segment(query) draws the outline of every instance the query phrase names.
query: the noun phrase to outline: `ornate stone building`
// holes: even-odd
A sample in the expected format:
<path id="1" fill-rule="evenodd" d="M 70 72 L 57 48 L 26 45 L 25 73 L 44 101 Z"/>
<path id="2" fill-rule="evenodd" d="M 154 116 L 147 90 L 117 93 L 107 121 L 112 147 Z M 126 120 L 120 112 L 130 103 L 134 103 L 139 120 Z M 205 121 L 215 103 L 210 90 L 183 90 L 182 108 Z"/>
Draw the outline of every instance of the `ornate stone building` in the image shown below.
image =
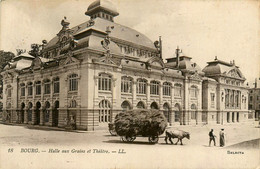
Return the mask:
<path id="1" fill-rule="evenodd" d="M 114 120 L 115 115 L 119 112 L 129 109 L 145 108 L 150 109 L 158 109 L 164 113 L 170 125 L 194 125 L 204 123 L 212 123 L 241 122 L 247 119 L 247 89 L 243 86 L 245 79 L 237 66 L 217 60 L 208 63 L 207 67 L 202 70 L 197 64 L 193 62 L 191 57 L 181 55 L 181 51 L 176 48 L 176 57 L 167 59 L 167 63 L 163 63 L 161 48 L 161 40 L 153 42 L 144 35 L 128 27 L 115 23 L 113 18 L 119 15 L 116 9 L 108 0 L 97 0 L 90 5 L 85 14 L 90 16 L 90 20 L 72 28 L 69 27 L 70 23 L 65 16 L 61 23 L 62 27 L 55 37 L 46 44 L 40 45 L 42 51 L 36 50 L 35 57 L 25 54 L 18 55 L 5 69 L 2 73 L 4 81 L 3 93 L 4 121 L 8 123 L 20 123 L 38 125 L 65 127 L 69 124 L 75 124 L 76 129 L 89 130 L 95 130 L 101 128 Z"/>
<path id="2" fill-rule="evenodd" d="M 259 122 L 260 112 L 260 78 L 257 79 L 255 79 L 254 87 L 249 89 L 249 103 L 248 107 L 251 112 L 255 114 L 251 116 L 254 116 L 255 120 L 258 120 Z"/>

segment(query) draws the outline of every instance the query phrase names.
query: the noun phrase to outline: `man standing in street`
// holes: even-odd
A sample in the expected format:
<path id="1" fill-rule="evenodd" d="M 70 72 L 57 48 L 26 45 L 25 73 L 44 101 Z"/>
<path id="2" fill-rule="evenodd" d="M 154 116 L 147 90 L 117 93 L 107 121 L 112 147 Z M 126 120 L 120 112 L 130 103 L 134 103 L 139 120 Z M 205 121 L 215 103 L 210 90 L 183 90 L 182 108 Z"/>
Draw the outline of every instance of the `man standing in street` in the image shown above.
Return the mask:
<path id="1" fill-rule="evenodd" d="M 225 141 L 224 134 L 225 136 L 224 129 L 221 129 L 220 134 L 220 147 L 226 146 L 225 145 Z"/>
<path id="2" fill-rule="evenodd" d="M 216 146 L 215 137 L 216 137 L 213 133 L 213 129 L 211 129 L 211 131 L 209 133 L 209 148 L 211 146 L 211 142 L 213 139 L 214 145 L 215 146 Z"/>

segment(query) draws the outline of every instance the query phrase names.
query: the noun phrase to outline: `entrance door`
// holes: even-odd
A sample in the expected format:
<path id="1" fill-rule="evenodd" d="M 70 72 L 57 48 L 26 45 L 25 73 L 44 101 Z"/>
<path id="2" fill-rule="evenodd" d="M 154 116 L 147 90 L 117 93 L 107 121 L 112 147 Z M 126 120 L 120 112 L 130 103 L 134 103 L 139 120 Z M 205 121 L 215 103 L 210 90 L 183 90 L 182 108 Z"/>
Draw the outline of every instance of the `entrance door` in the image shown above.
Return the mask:
<path id="1" fill-rule="evenodd" d="M 59 106 L 59 101 L 57 101 L 56 100 L 55 105 L 53 112 L 53 118 L 52 116 L 53 120 L 53 126 L 58 126 L 58 122 L 59 112 L 58 110 Z"/>
<path id="2" fill-rule="evenodd" d="M 37 102 L 36 104 L 36 108 L 35 112 L 36 116 L 36 120 L 35 124 L 38 125 L 40 124 L 40 109 L 41 105 L 40 102 Z"/>

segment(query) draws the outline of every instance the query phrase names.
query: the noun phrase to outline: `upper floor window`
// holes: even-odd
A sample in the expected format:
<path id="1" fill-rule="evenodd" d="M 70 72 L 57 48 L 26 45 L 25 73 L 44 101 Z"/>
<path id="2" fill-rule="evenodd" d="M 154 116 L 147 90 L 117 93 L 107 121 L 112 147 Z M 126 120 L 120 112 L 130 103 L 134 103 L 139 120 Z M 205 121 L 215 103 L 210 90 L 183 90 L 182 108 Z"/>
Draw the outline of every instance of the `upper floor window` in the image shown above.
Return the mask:
<path id="1" fill-rule="evenodd" d="M 11 90 L 11 86 L 9 84 L 7 87 L 7 97 L 11 97 L 11 93 L 12 95 L 11 91 L 12 92 Z"/>
<path id="2" fill-rule="evenodd" d="M 167 96 L 171 96 L 171 83 L 165 82 L 163 84 L 163 95 Z"/>
<path id="3" fill-rule="evenodd" d="M 73 74 L 69 76 L 69 91 L 77 91 L 78 89 L 78 75 L 77 74 Z"/>
<path id="4" fill-rule="evenodd" d="M 36 91 L 36 95 L 41 95 L 41 83 L 42 82 L 38 81 L 35 83 Z"/>
<path id="5" fill-rule="evenodd" d="M 147 82 L 145 79 L 138 79 L 137 82 L 136 88 L 136 92 L 139 94 L 146 94 Z"/>
<path id="6" fill-rule="evenodd" d="M 210 93 L 211 99 L 211 107 L 214 108 L 215 106 L 215 93 Z"/>
<path id="7" fill-rule="evenodd" d="M 59 93 L 60 87 L 59 78 L 58 77 L 54 79 L 53 78 L 53 83 L 54 93 Z"/>
<path id="8" fill-rule="evenodd" d="M 150 86 L 150 94 L 157 95 L 159 95 L 159 83 L 161 82 L 155 81 L 151 81 Z"/>
<path id="9" fill-rule="evenodd" d="M 190 88 L 190 96 L 193 98 L 197 98 L 197 87 L 193 86 Z"/>
<path id="10" fill-rule="evenodd" d="M 181 84 L 175 84 L 174 87 L 174 96 L 179 97 L 181 97 L 181 88 L 182 88 Z"/>
<path id="11" fill-rule="evenodd" d="M 28 96 L 32 96 L 33 94 L 33 84 L 34 83 L 30 82 L 28 84 Z"/>
<path id="12" fill-rule="evenodd" d="M 50 87 L 51 83 L 50 85 L 50 80 L 48 79 L 47 78 L 44 82 L 44 94 L 50 94 Z"/>
<path id="13" fill-rule="evenodd" d="M 132 78 L 128 77 L 122 77 L 121 80 L 121 92 L 126 93 L 132 93 Z"/>
<path id="14" fill-rule="evenodd" d="M 21 91 L 21 96 L 25 96 L 25 84 L 23 82 L 21 85 L 20 83 Z"/>
<path id="15" fill-rule="evenodd" d="M 102 73 L 103 74 L 99 74 L 98 85 L 98 89 L 100 90 L 107 91 L 111 91 L 112 81 L 112 77 L 110 75 Z"/>

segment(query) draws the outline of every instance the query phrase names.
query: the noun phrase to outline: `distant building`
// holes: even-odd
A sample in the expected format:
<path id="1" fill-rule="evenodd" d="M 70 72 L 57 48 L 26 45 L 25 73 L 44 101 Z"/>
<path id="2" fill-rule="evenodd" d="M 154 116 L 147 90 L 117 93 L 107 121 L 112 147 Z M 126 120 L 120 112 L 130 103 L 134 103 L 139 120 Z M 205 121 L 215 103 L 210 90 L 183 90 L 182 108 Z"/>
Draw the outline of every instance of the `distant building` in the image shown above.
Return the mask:
<path id="1" fill-rule="evenodd" d="M 42 45 L 43 49 L 36 57 L 25 54 L 21 54 L 15 57 L 11 63 L 5 67 L 5 71 L 1 73 L 4 80 L 3 91 L 4 122 L 9 123 L 20 123 L 38 125 L 65 127 L 73 123 L 77 129 L 86 130 L 95 130 L 103 127 L 107 127 L 107 123 L 113 121 L 117 113 L 130 109 L 146 108 L 151 109 L 157 109 L 163 112 L 167 119 L 169 125 L 196 125 L 204 123 L 220 124 L 231 123 L 240 123 L 248 121 L 248 90 L 244 84 L 245 78 L 235 63 L 227 63 L 216 59 L 208 64 L 203 70 L 188 56 L 182 55 L 180 49 L 176 49 L 176 57 L 167 59 L 167 63 L 163 63 L 161 48 L 161 40 L 154 42 L 139 32 L 128 27 L 115 23 L 113 18 L 119 14 L 111 3 L 105 0 L 97 0 L 90 5 L 85 14 L 90 16 L 90 20 L 72 28 L 68 28 L 70 23 L 66 17 L 61 21 L 62 28 L 53 39 L 49 41 L 46 45 Z"/>
<path id="2" fill-rule="evenodd" d="M 248 106 L 249 110 L 254 112 L 254 116 L 256 117 L 253 117 L 257 120 L 259 120 L 260 112 L 260 78 L 256 79 L 255 80 L 254 87 L 249 89 L 249 104 Z"/>

